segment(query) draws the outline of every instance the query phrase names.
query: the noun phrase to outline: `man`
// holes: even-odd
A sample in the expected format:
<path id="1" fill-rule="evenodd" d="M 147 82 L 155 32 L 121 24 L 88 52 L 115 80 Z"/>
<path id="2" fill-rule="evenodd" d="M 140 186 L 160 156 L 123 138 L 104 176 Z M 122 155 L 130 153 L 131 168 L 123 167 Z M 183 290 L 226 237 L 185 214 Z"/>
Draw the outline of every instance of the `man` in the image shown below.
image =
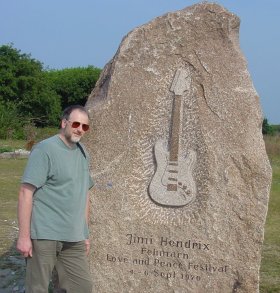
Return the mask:
<path id="1" fill-rule="evenodd" d="M 88 190 L 94 185 L 89 173 L 88 160 L 85 152 L 79 142 L 89 128 L 89 119 L 88 114 L 84 107 L 76 105 L 65 109 L 61 121 L 61 128 L 59 134 L 42 141 L 33 148 L 24 173 L 19 193 L 18 210 L 19 235 L 17 243 L 17 250 L 27 259 L 26 276 L 26 293 L 47 293 L 54 265 L 58 271 L 60 286 L 68 293 L 91 293 L 92 285 L 87 258 L 90 244 L 88 228 L 89 206 L 89 197 Z"/>

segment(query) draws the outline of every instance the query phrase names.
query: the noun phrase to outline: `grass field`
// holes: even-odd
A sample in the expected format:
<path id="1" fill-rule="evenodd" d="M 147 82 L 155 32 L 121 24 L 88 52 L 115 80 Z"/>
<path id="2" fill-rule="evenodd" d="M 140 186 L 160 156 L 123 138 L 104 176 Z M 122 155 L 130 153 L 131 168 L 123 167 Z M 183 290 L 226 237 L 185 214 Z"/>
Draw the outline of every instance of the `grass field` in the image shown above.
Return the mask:
<path id="1" fill-rule="evenodd" d="M 260 279 L 260 293 L 280 293 L 280 204 L 280 138 L 265 138 L 270 160 L 273 170 L 273 179 L 270 197 L 268 213 L 265 228 L 265 238 L 263 248 L 261 268 Z M 27 160 L 25 159 L 0 159 L 0 183 L 1 189 L 0 198 L 1 202 L 0 209 L 0 264 L 2 259 L 8 255 L 15 253 L 14 245 L 14 241 L 16 237 L 17 230 L 16 217 L 16 207 L 20 178 Z M 24 141 L 15 142 L 1 141 L 1 145 L 16 148 L 24 148 Z"/>
<path id="2" fill-rule="evenodd" d="M 261 268 L 260 281 L 260 293 L 280 293 L 280 155 L 274 155 L 270 156 L 270 160 L 273 170 L 273 178 L 268 211 L 265 228 L 265 238 L 263 247 Z"/>
<path id="3" fill-rule="evenodd" d="M 0 267 L 1 271 L 0 278 L 0 292 L 14 292 L 12 288 L 19 288 L 19 285 L 23 286 L 24 266 L 24 262 L 15 249 L 15 241 L 17 236 L 17 232 L 16 209 L 19 185 L 23 170 L 27 160 L 25 159 L 0 159 L 0 198 L 1 202 L 0 209 Z"/>
<path id="4" fill-rule="evenodd" d="M 25 159 L 0 159 L 0 181 L 1 191 L 0 198 L 1 196 L 0 215 L 0 255 L 3 255 L 12 245 L 17 231 L 16 214 L 16 206 L 20 181 L 23 171 L 25 165 L 27 160 Z"/>

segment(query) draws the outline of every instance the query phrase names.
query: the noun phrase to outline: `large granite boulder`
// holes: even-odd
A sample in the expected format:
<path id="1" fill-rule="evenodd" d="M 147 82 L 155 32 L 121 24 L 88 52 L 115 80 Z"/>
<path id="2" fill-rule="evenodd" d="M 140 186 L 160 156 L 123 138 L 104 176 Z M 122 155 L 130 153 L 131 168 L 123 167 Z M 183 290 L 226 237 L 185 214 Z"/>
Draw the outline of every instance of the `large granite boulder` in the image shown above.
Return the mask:
<path id="1" fill-rule="evenodd" d="M 245 59 L 239 47 L 239 18 L 217 4 L 202 3 L 159 17 L 129 33 L 123 40 L 115 56 L 105 67 L 98 82 L 87 103 L 92 122 L 92 131 L 85 142 L 91 155 L 92 171 L 96 183 L 92 191 L 92 211 L 91 230 L 92 244 L 91 267 L 94 284 L 94 292 L 103 293 L 148 293 L 205 293 L 258 292 L 260 262 L 271 177 L 271 169 L 266 153 L 261 128 L 263 118 L 258 96 L 250 78 Z"/>

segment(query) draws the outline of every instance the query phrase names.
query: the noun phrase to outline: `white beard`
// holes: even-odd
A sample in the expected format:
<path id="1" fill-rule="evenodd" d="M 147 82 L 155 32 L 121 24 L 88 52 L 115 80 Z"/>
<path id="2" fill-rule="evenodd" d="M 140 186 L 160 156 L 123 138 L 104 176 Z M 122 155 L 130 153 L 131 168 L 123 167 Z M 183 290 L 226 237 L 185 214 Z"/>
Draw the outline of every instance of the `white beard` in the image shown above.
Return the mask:
<path id="1" fill-rule="evenodd" d="M 73 135 L 72 135 L 70 140 L 72 141 L 70 142 L 76 143 L 80 141 L 81 137 Z"/>

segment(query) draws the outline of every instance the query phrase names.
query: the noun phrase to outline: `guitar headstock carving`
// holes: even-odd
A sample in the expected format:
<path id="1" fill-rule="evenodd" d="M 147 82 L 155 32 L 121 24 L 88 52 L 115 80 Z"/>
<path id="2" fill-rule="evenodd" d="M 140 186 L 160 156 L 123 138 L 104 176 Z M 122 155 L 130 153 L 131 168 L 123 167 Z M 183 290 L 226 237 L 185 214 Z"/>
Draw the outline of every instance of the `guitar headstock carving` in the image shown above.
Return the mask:
<path id="1" fill-rule="evenodd" d="M 170 89 L 175 95 L 183 95 L 184 92 L 190 89 L 191 83 L 191 74 L 190 69 L 180 68 L 176 70 L 176 72 L 172 83 Z"/>

